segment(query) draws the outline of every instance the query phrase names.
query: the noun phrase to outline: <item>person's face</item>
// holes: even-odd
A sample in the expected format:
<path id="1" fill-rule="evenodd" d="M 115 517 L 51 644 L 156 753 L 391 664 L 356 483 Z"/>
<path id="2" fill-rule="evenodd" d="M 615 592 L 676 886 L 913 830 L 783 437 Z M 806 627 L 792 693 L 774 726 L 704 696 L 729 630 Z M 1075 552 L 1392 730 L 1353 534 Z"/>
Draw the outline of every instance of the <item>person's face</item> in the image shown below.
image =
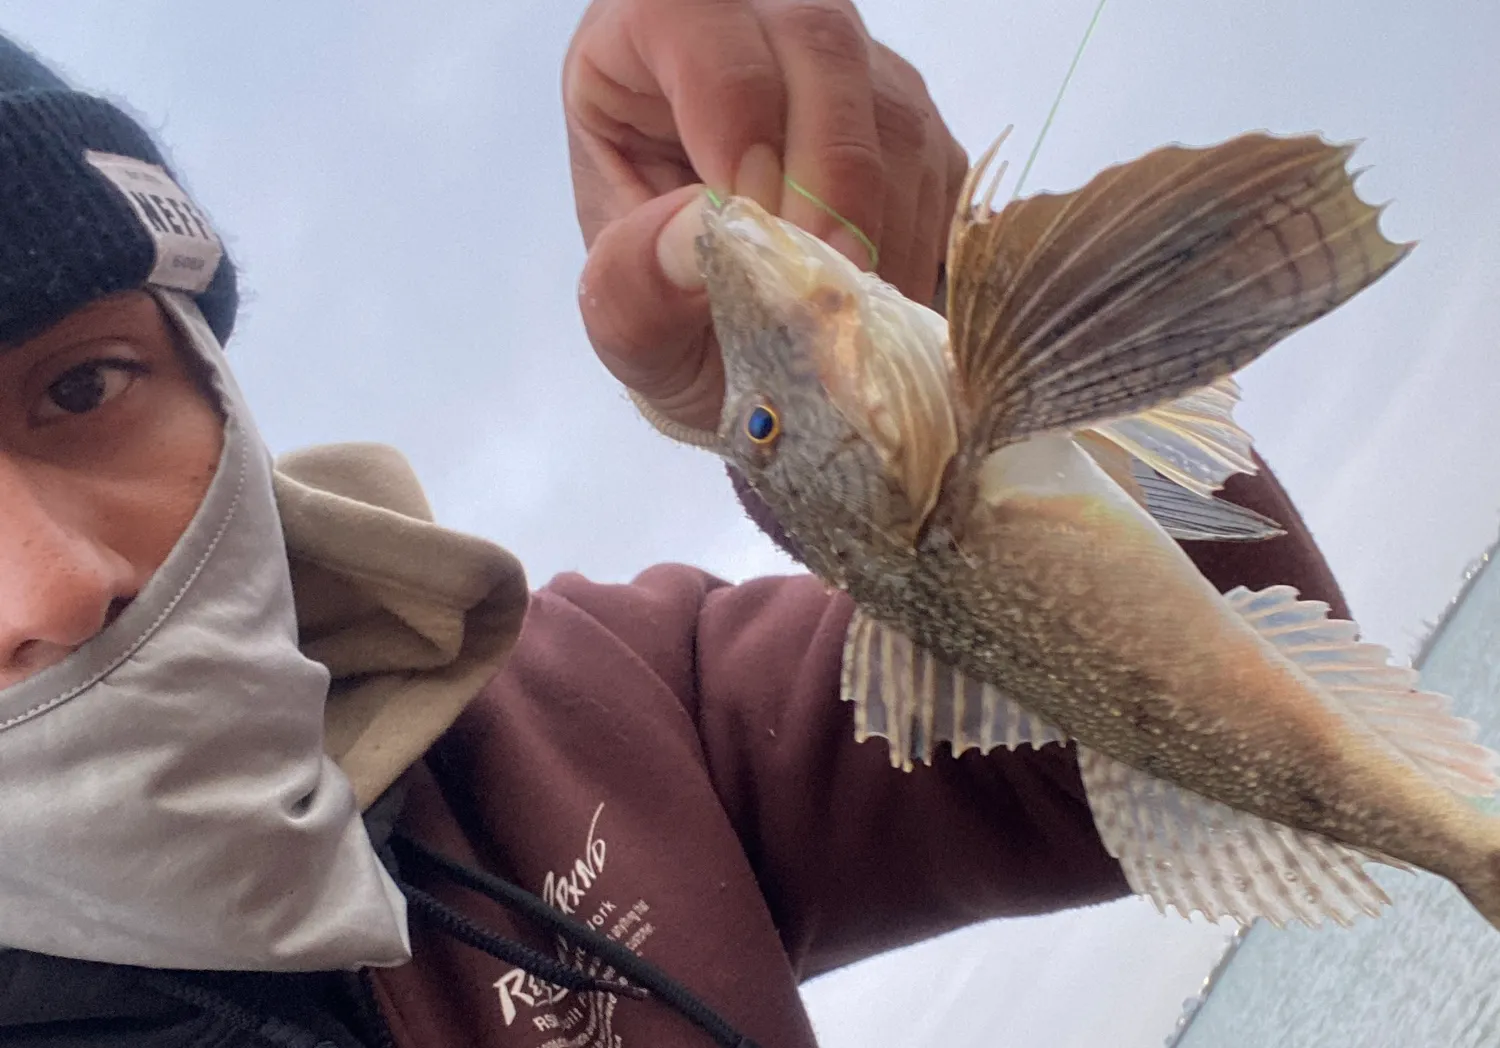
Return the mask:
<path id="1" fill-rule="evenodd" d="M 0 690 L 62 660 L 104 628 L 134 598 L 166 558 L 190 522 L 215 473 L 223 437 L 221 415 L 196 366 L 153 297 L 140 291 L 115 295 L 82 308 L 30 340 L 0 348 Z"/>

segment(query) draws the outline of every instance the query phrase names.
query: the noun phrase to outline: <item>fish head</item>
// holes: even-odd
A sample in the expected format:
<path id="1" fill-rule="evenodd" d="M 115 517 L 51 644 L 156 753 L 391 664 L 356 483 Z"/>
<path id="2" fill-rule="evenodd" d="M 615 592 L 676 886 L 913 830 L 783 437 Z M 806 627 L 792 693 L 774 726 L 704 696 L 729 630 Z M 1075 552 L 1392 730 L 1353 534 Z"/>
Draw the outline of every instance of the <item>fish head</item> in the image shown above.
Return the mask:
<path id="1" fill-rule="evenodd" d="M 872 530 L 910 546 L 938 498 L 944 470 L 957 445 L 946 323 L 935 312 L 914 303 L 813 236 L 743 198 L 732 198 L 706 210 L 698 250 L 724 364 L 726 388 L 719 432 L 719 453 L 737 467 L 802 545 L 816 544 L 818 533 L 849 535 Z"/>

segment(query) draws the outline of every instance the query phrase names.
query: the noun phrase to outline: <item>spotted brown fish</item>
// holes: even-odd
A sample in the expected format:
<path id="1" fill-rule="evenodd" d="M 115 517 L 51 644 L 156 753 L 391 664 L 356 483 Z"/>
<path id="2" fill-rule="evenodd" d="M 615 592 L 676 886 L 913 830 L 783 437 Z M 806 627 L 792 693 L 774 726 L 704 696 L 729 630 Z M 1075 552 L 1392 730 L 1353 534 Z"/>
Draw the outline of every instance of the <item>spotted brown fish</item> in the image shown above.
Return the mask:
<path id="1" fill-rule="evenodd" d="M 1166 147 L 1105 171 L 1076 192 L 1016 199 L 998 211 L 977 190 L 995 150 L 972 171 L 950 231 L 946 317 L 902 297 L 813 238 L 740 198 L 706 210 L 699 250 L 727 375 L 723 417 L 717 434 L 672 434 L 710 447 L 740 468 L 819 577 L 851 594 L 858 607 L 847 636 L 843 688 L 862 737 L 885 736 L 896 766 L 909 769 L 947 743 L 956 751 L 1076 740 L 1084 782 L 1101 836 L 1137 891 L 1186 914 L 1344 923 L 1389 901 L 1363 868 L 1370 860 L 1421 867 L 1453 880 L 1487 919 L 1500 922 L 1500 826 L 1468 799 L 1496 792 L 1495 758 L 1413 673 L 1288 587 L 1217 593 L 1178 546 L 1176 537 L 1257 539 L 1275 525 L 1213 496 L 1229 474 L 1254 470 L 1249 437 L 1233 422 L 1234 372 L 1383 276 L 1409 249 L 1386 239 L 1346 168 L 1352 150 L 1315 137 L 1248 134 L 1209 148 Z"/>

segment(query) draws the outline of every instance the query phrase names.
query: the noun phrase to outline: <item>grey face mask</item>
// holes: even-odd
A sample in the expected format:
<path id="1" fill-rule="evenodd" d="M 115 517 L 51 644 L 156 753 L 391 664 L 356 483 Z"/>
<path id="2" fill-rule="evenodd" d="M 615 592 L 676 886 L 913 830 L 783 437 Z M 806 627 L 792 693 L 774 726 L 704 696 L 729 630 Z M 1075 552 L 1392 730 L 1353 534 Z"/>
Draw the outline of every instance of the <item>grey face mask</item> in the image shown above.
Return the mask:
<path id="1" fill-rule="evenodd" d="M 272 491 L 271 463 L 216 341 L 190 298 L 163 290 L 157 296 L 212 372 L 227 417 L 221 466 L 192 524 L 145 590 L 109 627 L 60 664 L 0 693 L 0 945 L 67 957 L 161 968 L 311 970 L 395 965 L 410 959 L 404 900 L 373 852 L 348 781 L 322 748 L 328 671 L 300 653 L 285 547 Z"/>

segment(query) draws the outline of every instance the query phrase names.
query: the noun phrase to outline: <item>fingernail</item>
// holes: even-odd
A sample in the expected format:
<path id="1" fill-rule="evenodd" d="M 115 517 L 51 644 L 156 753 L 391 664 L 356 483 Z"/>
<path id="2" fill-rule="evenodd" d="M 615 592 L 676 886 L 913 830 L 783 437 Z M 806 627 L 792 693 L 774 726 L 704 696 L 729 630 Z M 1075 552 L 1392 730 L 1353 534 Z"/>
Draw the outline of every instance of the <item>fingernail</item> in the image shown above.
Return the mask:
<path id="1" fill-rule="evenodd" d="M 696 240 L 703 232 L 702 212 L 704 197 L 701 193 L 696 195 L 663 228 L 657 240 L 656 249 L 658 263 L 667 280 L 683 292 L 701 291 L 705 282 L 699 266 L 696 249 Z"/>
<path id="2" fill-rule="evenodd" d="M 838 252 L 851 260 L 862 269 L 871 269 L 874 261 L 870 247 L 846 227 L 840 226 L 832 231 L 825 241 Z"/>
<path id="3" fill-rule="evenodd" d="M 733 191 L 735 195 L 751 198 L 772 214 L 778 214 L 782 190 L 782 171 L 779 156 L 773 148 L 765 144 L 756 144 L 748 149 L 742 158 L 736 175 Z"/>

